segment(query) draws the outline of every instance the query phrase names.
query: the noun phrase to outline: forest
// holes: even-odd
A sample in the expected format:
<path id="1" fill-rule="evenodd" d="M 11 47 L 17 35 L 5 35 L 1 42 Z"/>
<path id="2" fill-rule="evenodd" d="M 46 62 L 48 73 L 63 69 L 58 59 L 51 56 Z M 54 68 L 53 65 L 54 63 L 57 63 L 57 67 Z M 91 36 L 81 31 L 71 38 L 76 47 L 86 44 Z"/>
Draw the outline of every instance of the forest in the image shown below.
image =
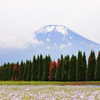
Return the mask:
<path id="1" fill-rule="evenodd" d="M 63 56 L 62 53 L 60 58 L 58 58 L 57 62 L 52 60 L 50 56 L 51 55 L 46 55 L 44 58 L 42 54 L 38 55 L 37 57 L 34 55 L 32 60 L 26 60 L 25 62 L 21 61 L 19 64 L 19 62 L 15 63 L 5 63 L 1 66 L 0 67 L 0 81 L 100 81 L 100 50 L 98 53 L 97 57 L 95 57 L 95 52 L 93 51 L 91 51 L 89 57 L 88 56 L 88 61 L 86 61 L 86 56 L 85 52 L 78 51 L 77 57 L 76 55 L 68 56 L 70 55 Z"/>

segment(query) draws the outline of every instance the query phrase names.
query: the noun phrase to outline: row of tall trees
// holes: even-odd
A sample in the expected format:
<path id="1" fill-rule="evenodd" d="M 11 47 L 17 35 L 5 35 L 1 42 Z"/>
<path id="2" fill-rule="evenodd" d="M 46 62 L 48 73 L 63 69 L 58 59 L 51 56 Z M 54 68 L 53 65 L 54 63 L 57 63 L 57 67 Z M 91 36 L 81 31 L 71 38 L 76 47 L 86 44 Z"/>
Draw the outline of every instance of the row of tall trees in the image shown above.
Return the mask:
<path id="1" fill-rule="evenodd" d="M 0 80 L 3 81 L 10 81 L 8 80 L 17 81 L 100 81 L 100 50 L 98 53 L 97 59 L 96 59 L 94 51 L 91 51 L 89 56 L 88 58 L 88 62 L 86 61 L 86 57 L 85 52 L 83 53 L 80 51 L 78 51 L 78 55 L 77 56 L 73 55 L 71 57 L 68 55 L 64 57 L 63 56 L 62 54 L 60 58 L 59 58 L 57 62 L 51 60 L 51 59 L 50 55 L 47 55 L 43 58 L 42 54 L 38 55 L 37 57 L 34 55 L 32 60 L 26 60 L 26 62 L 21 61 L 20 65 L 19 62 L 15 63 L 3 63 L 5 64 L 0 67 Z"/>

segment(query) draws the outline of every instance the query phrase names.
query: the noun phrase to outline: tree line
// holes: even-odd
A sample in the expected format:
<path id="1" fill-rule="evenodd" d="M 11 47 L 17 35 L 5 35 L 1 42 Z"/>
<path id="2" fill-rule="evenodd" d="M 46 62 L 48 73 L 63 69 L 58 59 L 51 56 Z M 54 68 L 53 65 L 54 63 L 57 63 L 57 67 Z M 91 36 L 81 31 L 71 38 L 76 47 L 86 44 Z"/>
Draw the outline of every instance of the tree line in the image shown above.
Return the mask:
<path id="1" fill-rule="evenodd" d="M 43 58 L 42 54 L 38 55 L 37 57 L 34 55 L 32 60 L 26 60 L 26 62 L 21 61 L 20 65 L 19 62 L 15 63 L 4 63 L 0 68 L 0 81 L 100 81 L 100 50 L 98 53 L 97 59 L 95 56 L 95 52 L 93 51 L 91 51 L 89 56 L 88 58 L 88 62 L 86 61 L 86 57 L 85 52 L 78 51 L 78 55 L 77 56 L 73 55 L 71 57 L 68 55 L 65 56 L 61 55 L 61 57 L 56 61 L 58 62 L 52 61 L 52 60 L 49 54 L 44 57 Z"/>

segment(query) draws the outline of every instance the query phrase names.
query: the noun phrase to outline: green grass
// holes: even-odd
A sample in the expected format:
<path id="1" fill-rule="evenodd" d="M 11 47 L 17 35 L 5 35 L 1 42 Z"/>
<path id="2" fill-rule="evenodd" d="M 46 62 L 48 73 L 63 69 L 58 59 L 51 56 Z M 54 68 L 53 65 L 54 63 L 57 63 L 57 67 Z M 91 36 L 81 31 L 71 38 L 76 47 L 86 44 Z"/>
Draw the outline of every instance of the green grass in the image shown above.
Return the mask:
<path id="1" fill-rule="evenodd" d="M 65 82 L 61 82 L 49 81 L 0 81 L 0 85 L 81 85 L 81 83 L 84 83 L 84 85 L 100 85 L 100 81 L 92 81 L 78 82 L 68 82 L 70 81 Z"/>
<path id="2" fill-rule="evenodd" d="M 16 81 L 14 82 L 14 81 L 0 81 L 0 85 L 62 85 L 67 82 L 50 82 L 50 81 Z M 67 83 L 68 83 L 68 82 Z"/>

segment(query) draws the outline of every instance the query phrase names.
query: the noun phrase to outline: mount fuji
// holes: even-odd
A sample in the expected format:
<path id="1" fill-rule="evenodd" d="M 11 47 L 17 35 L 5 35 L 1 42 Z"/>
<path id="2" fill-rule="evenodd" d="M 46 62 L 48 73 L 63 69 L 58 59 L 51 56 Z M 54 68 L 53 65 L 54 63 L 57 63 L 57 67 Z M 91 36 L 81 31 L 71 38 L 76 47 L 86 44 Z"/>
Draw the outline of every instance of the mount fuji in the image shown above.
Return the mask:
<path id="1" fill-rule="evenodd" d="M 44 27 L 43 27 L 34 33 L 35 35 L 35 39 L 40 43 L 42 44 L 40 45 L 36 45 L 35 47 L 31 46 L 30 46 L 26 49 L 14 49 L 4 50 L 0 52 L 0 57 L 1 61 L 0 64 L 3 64 L 5 62 L 15 62 L 23 60 L 24 62 L 27 59 L 32 59 L 33 55 L 37 55 L 41 54 L 45 56 L 46 55 L 50 54 L 52 59 L 53 60 L 57 60 L 60 56 L 61 54 L 65 55 L 69 54 L 67 55 L 71 55 L 73 54 L 77 55 L 78 50 L 83 51 L 85 52 L 87 56 L 89 55 L 91 50 L 95 50 L 93 51 L 98 52 L 100 49 L 100 44 L 94 42 L 85 38 L 78 34 L 73 31 L 65 26 L 61 25 L 48 25 Z"/>
<path id="2" fill-rule="evenodd" d="M 52 54 L 52 55 L 54 59 L 57 55 L 58 58 L 58 54 L 60 56 L 62 54 L 66 55 L 69 54 L 77 54 L 78 50 L 85 51 L 88 55 L 92 49 L 93 50 L 96 52 L 98 52 L 100 48 L 100 44 L 94 42 L 85 38 L 78 34 L 66 27 L 62 25 L 48 25 L 44 27 L 39 30 L 40 31 L 35 32 L 37 40 L 39 41 L 43 41 L 44 45 L 45 52 Z"/>

